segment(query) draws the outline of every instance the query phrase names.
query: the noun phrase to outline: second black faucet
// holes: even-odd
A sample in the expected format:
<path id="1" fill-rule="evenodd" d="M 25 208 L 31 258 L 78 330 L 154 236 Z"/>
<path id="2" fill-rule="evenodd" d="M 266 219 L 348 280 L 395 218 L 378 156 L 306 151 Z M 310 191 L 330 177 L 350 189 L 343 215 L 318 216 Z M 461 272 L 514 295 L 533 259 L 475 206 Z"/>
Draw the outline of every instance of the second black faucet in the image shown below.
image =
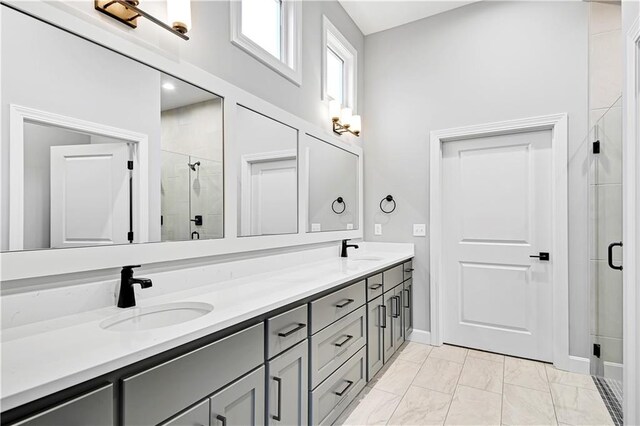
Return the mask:
<path id="1" fill-rule="evenodd" d="M 342 239 L 341 253 L 341 257 L 345 258 L 348 257 L 348 253 L 347 249 L 351 247 L 352 247 L 358 250 L 359 246 L 355 244 L 350 244 L 346 243 L 351 240 L 347 239 L 344 239 L 343 241 Z"/>

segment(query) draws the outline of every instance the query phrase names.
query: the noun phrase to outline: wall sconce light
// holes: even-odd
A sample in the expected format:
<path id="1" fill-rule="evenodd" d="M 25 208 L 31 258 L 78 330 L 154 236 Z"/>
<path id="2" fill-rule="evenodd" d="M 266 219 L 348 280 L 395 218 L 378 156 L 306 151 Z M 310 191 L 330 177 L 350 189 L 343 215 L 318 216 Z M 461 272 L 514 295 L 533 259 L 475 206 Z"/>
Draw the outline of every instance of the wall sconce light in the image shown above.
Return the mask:
<path id="1" fill-rule="evenodd" d="M 191 29 L 191 21 L 190 0 L 167 0 L 167 15 L 172 25 L 166 24 L 152 15 L 139 8 L 139 0 L 94 0 L 94 5 L 95 9 L 127 25 L 132 28 L 137 28 L 137 20 L 140 16 L 146 18 L 157 25 L 185 40 L 190 40 L 186 33 Z"/>
<path id="2" fill-rule="evenodd" d="M 352 108 L 342 108 L 339 102 L 332 99 L 329 103 L 329 114 L 331 118 L 333 126 L 333 132 L 339 135 L 347 132 L 359 137 L 361 130 L 361 117 L 358 115 L 352 115 Z"/>

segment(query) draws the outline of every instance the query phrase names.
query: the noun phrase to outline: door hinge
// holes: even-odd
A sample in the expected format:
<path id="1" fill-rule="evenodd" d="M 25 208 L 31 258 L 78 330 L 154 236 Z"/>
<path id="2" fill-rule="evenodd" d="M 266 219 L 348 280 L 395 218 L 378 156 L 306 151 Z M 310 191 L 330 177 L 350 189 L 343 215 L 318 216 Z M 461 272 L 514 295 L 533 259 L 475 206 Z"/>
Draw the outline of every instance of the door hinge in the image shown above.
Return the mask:
<path id="1" fill-rule="evenodd" d="M 598 358 L 602 357 L 601 356 L 601 345 L 599 344 L 594 344 L 593 347 L 593 355 Z"/>
<path id="2" fill-rule="evenodd" d="M 127 162 L 127 166 L 128 170 L 133 170 L 134 168 L 134 162 L 130 160 Z"/>
<path id="3" fill-rule="evenodd" d="M 597 141 L 593 142 L 593 154 L 599 154 L 600 152 L 600 142 L 599 140 L 595 140 Z"/>
<path id="4" fill-rule="evenodd" d="M 133 231 L 129 231 L 127 235 L 128 240 L 131 244 L 134 240 L 134 233 Z"/>

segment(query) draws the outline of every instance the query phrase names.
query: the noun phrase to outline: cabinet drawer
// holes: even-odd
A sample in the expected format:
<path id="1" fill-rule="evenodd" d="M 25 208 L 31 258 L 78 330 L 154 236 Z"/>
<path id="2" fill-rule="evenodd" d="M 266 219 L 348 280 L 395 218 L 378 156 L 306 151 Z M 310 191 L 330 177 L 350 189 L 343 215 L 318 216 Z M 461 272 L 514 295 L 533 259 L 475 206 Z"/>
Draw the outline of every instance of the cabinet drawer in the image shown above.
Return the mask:
<path id="1" fill-rule="evenodd" d="M 259 324 L 160 365 L 122 380 L 122 413 L 124 425 L 140 425 L 157 424 L 198 401 L 263 363 L 264 359 L 264 324 Z"/>
<path id="2" fill-rule="evenodd" d="M 403 266 L 404 268 L 404 280 L 406 280 L 412 278 L 413 269 L 412 262 L 413 261 L 407 261 L 409 262 L 405 262 Z"/>
<path id="3" fill-rule="evenodd" d="M 312 391 L 310 400 L 312 405 L 311 412 L 311 420 L 310 424 L 317 425 L 328 425 L 332 424 L 349 403 L 355 398 L 364 387 L 366 383 L 365 374 L 365 348 L 361 348 L 357 353 L 316 389 Z"/>
<path id="4" fill-rule="evenodd" d="M 100 426 L 114 426 L 113 409 L 113 386 L 110 384 L 101 388 L 80 396 L 65 403 L 61 404 L 41 413 L 14 424 L 14 426 L 49 426 L 54 425 L 77 426 L 91 425 Z"/>
<path id="5" fill-rule="evenodd" d="M 366 306 L 360 308 L 311 337 L 311 389 L 315 388 L 355 353 L 366 344 Z"/>
<path id="6" fill-rule="evenodd" d="M 161 426 L 208 426 L 210 423 L 210 401 L 207 399 L 174 418 L 162 424 Z"/>
<path id="7" fill-rule="evenodd" d="M 311 333 L 313 334 L 317 332 L 361 306 L 365 303 L 365 281 L 361 281 L 345 288 L 337 291 L 315 301 L 311 302 Z"/>
<path id="8" fill-rule="evenodd" d="M 268 358 L 270 359 L 287 349 L 294 346 L 307 337 L 308 331 L 307 323 L 308 319 L 308 313 L 307 304 L 304 305 L 267 320 Z"/>
<path id="9" fill-rule="evenodd" d="M 403 282 L 404 278 L 404 274 L 403 265 L 398 265 L 383 272 L 384 293 L 393 288 L 397 285 Z"/>
<path id="10" fill-rule="evenodd" d="M 367 301 L 370 301 L 383 294 L 383 278 L 382 274 L 378 274 L 368 278 L 367 277 L 366 284 Z"/>

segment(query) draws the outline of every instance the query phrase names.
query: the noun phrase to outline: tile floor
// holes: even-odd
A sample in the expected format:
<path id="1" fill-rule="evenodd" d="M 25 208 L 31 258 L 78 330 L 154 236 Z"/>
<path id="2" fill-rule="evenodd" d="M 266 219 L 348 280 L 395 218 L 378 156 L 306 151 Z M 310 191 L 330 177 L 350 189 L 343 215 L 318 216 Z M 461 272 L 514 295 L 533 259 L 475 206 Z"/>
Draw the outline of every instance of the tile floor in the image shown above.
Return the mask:
<path id="1" fill-rule="evenodd" d="M 372 380 L 338 419 L 336 425 L 528 425 L 613 425 L 612 420 L 590 376 L 560 371 L 547 364 L 452 346 L 434 347 L 413 342 L 407 342 L 401 347 L 393 358 Z"/>

